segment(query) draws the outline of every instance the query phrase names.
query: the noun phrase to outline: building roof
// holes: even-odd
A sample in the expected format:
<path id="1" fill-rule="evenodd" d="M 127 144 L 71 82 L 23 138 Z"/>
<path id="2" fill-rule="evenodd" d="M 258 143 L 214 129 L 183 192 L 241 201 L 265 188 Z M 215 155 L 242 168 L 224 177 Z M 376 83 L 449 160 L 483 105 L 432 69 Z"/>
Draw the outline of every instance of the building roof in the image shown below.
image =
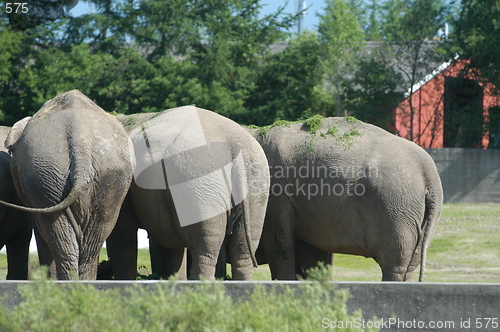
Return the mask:
<path id="1" fill-rule="evenodd" d="M 385 61 L 391 68 L 401 75 L 402 80 L 396 91 L 404 93 L 406 98 L 417 90 L 436 75 L 440 73 L 448 67 L 452 62 L 453 58 L 440 52 L 439 47 L 443 43 L 440 41 L 413 41 L 409 42 L 394 43 L 380 42 L 367 42 L 362 54 Z"/>

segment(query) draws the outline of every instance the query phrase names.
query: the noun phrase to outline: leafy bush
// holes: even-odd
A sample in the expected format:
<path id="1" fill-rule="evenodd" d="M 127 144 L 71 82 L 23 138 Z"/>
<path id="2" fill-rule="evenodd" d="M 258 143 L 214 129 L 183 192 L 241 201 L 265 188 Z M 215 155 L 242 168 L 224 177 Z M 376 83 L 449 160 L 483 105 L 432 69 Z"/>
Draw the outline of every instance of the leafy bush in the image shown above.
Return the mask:
<path id="1" fill-rule="evenodd" d="M 23 299 L 22 303 L 10 310 L 0 305 L 0 331 L 184 331 L 269 331 L 273 330 L 292 331 L 308 331 L 321 329 L 323 319 L 327 318 L 332 321 L 353 321 L 356 317 L 361 318 L 359 311 L 353 316 L 348 315 L 345 304 L 348 292 L 337 290 L 332 283 L 308 282 L 299 285 L 296 289 L 275 283 L 256 285 L 248 296 L 234 301 L 225 291 L 224 282 L 205 282 L 185 284 L 174 281 L 160 282 L 156 284 L 142 283 L 121 290 L 117 289 L 99 290 L 90 284 L 82 283 L 58 283 L 42 280 L 19 286 L 18 290 Z"/>

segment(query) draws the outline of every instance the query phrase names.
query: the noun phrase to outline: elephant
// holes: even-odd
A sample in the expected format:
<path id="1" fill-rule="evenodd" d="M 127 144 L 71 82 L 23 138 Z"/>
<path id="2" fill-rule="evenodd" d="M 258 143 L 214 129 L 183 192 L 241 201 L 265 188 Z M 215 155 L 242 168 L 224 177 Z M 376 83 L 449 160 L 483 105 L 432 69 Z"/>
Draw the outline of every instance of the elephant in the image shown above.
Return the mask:
<path id="1" fill-rule="evenodd" d="M 295 237 L 294 242 L 295 271 L 296 280 L 305 280 L 309 277 L 308 273 L 310 269 L 318 267 L 318 263 L 323 263 L 324 266 L 333 266 L 333 254 L 327 251 L 321 250 Z M 258 245 L 256 256 L 259 265 L 270 264 L 264 252 L 262 245 Z"/>
<path id="2" fill-rule="evenodd" d="M 6 247 L 7 251 L 7 262 L 8 266 L 7 279 L 24 280 L 28 279 L 29 248 L 32 235 L 32 222 L 31 217 L 28 213 L 4 206 L 0 206 L 0 248 Z M 11 161 L 11 157 L 7 152 L 7 150 L 0 147 L 0 179 L 1 183 L 0 190 L 0 200 L 10 201 L 19 204 L 21 203 L 13 183 L 10 169 Z M 11 127 L 0 126 L 0 141 L 4 142 Z"/>
<path id="3" fill-rule="evenodd" d="M 45 103 L 39 111 L 31 117 L 19 121 L 14 125 L 5 141 L 5 146 L 12 154 L 11 172 L 15 186 L 24 206 L 3 202 L 2 204 L 32 213 L 34 217 L 35 231 L 40 263 L 49 266 L 55 264 L 56 278 L 62 280 L 87 279 L 96 279 L 99 253 L 104 242 L 111 232 L 116 222 L 121 205 L 130 186 L 135 166 L 135 160 L 132 144 L 121 123 L 78 90 L 72 90 L 58 95 Z"/>
<path id="4" fill-rule="evenodd" d="M 160 246 L 159 254 L 164 268 L 174 271 L 180 270 L 186 248 L 190 251 L 191 263 L 188 279 L 213 278 L 219 253 L 224 243 L 228 246 L 228 259 L 232 266 L 233 278 L 247 280 L 251 278 L 253 267 L 257 265 L 254 254 L 261 236 L 270 183 L 267 160 L 260 145 L 246 130 L 231 120 L 211 111 L 193 106 L 185 106 L 156 113 L 116 116 L 124 125 L 134 144 L 137 166 L 129 193 L 123 205 L 115 228 L 106 243 L 109 258 L 113 266 L 113 271 L 116 279 L 136 279 L 137 231 L 138 227 L 145 229 Z"/>
<path id="5" fill-rule="evenodd" d="M 431 157 L 415 143 L 394 135 L 376 126 L 362 122 L 352 117 L 340 118 L 325 118 L 315 117 L 303 122 L 279 123 L 259 129 L 249 129 L 261 144 L 268 159 L 271 177 L 270 193 L 261 242 L 262 249 L 269 262 L 273 279 L 290 280 L 296 278 L 295 238 L 318 249 L 310 260 L 325 260 L 327 252 L 359 255 L 373 258 L 381 268 L 383 281 L 409 281 L 417 266 L 421 264 L 419 280 L 423 280 L 426 255 L 442 210 L 443 190 L 437 169 Z"/>

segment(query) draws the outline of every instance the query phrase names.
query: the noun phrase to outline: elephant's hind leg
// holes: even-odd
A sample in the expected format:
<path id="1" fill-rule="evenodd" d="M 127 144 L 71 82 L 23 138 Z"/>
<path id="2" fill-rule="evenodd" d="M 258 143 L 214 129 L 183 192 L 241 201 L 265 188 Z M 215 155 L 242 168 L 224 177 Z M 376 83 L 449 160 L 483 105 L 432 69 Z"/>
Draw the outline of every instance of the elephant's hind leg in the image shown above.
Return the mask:
<path id="1" fill-rule="evenodd" d="M 414 252 L 414 249 L 405 249 L 407 250 L 395 251 L 393 252 L 394 256 L 391 259 L 380 262 L 379 263 L 382 269 L 382 281 L 409 281 L 416 267 L 410 264 L 411 258 Z"/>
<path id="2" fill-rule="evenodd" d="M 218 257 L 225 235 L 226 218 L 222 214 L 213 218 L 191 225 L 183 227 L 184 235 L 186 239 L 187 248 L 191 255 L 191 267 L 189 273 L 189 279 L 195 280 L 201 277 L 208 279 L 214 279 Z"/>
<path id="3" fill-rule="evenodd" d="M 73 229 L 70 225 L 64 213 L 52 213 L 43 215 L 35 215 L 35 223 L 49 249 L 55 263 L 57 279 L 62 280 L 73 280 L 78 278 L 78 272 L 79 250 L 78 243 Z M 41 257 L 50 257 L 43 253 Z M 44 249 L 39 247 L 39 251 Z M 43 264 L 49 263 L 44 261 Z"/>
<path id="4" fill-rule="evenodd" d="M 382 281 L 408 281 L 411 277 L 412 273 L 408 273 L 406 267 L 382 267 Z"/>
<path id="5" fill-rule="evenodd" d="M 202 253 L 197 250 L 192 251 L 192 264 L 191 269 L 189 275 L 189 280 L 197 280 L 201 278 L 210 279 L 214 279 L 218 254 L 212 253 Z"/>
<path id="6" fill-rule="evenodd" d="M 254 267 L 248 245 L 246 239 L 242 223 L 237 223 L 238 226 L 236 226 L 233 233 L 229 238 L 228 246 L 229 254 L 229 261 L 231 265 L 232 279 L 235 280 L 251 280 Z"/>

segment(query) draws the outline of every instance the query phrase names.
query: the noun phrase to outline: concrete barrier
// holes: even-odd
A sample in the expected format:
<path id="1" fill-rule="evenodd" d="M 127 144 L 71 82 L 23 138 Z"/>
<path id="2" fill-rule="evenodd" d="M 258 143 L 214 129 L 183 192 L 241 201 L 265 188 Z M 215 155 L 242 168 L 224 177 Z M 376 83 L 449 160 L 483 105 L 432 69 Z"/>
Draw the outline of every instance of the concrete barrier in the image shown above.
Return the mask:
<path id="1" fill-rule="evenodd" d="M 339 322 L 333 321 L 328 317 L 318 317 L 318 329 L 332 330 L 344 327 L 376 327 L 385 331 L 491 331 L 500 330 L 500 285 L 496 284 L 434 283 L 360 282 L 337 282 L 338 289 L 346 289 L 350 292 L 347 307 L 350 314 L 358 309 L 362 311 L 362 319 L 351 322 Z M 268 288 L 274 288 L 278 291 L 286 286 L 297 289 L 301 282 L 224 282 L 226 293 L 235 299 L 245 299 L 258 283 Z M 3 281 L 0 285 L 0 297 L 4 306 L 11 308 L 21 303 L 22 299 L 17 290 L 18 286 L 29 282 Z M 94 282 L 82 281 L 93 285 L 100 290 L 113 289 L 117 288 L 124 289 L 132 285 L 138 285 L 154 292 L 158 283 L 165 281 L 98 281 Z M 178 282 L 177 286 L 180 292 L 184 287 L 196 287 L 199 282 Z M 69 282 L 55 282 L 63 287 Z M 297 290 L 298 297 L 301 291 Z"/>
<path id="2" fill-rule="evenodd" d="M 444 191 L 444 202 L 457 203 L 500 203 L 500 149 L 485 150 L 481 149 L 445 148 L 439 149 L 426 149 L 436 164 L 440 175 Z"/>

